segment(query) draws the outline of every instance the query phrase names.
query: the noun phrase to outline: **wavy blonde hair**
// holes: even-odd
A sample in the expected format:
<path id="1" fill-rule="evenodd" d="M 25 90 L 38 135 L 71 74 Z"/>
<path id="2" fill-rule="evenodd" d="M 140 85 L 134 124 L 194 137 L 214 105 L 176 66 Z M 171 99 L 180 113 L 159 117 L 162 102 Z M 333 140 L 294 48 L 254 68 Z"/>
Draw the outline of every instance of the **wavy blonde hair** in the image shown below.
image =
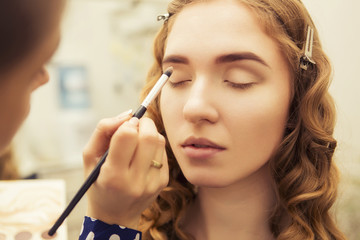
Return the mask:
<path id="1" fill-rule="evenodd" d="M 322 49 L 318 34 L 311 18 L 301 1 L 297 0 L 237 0 L 250 8 L 258 18 L 266 33 L 276 40 L 287 60 L 293 75 L 292 89 L 293 97 L 289 111 L 289 117 L 284 137 L 276 153 L 269 161 L 275 190 L 277 197 L 277 204 L 270 219 L 270 227 L 276 240 L 308 240 L 312 239 L 335 240 L 342 240 L 346 238 L 337 227 L 331 213 L 331 208 L 335 201 L 337 193 L 338 177 L 338 172 L 333 160 L 333 154 L 337 143 L 333 136 L 335 121 L 335 110 L 332 98 L 328 92 L 332 71 L 328 58 Z M 194 238 L 181 229 L 181 221 L 187 208 L 195 196 L 194 186 L 189 183 L 183 175 L 168 143 L 166 148 L 170 167 L 170 183 L 160 194 L 156 201 L 149 208 L 144 211 L 141 222 L 144 239 L 168 239 L 175 238 L 187 240 Z M 142 99 L 148 93 L 162 72 L 162 64 L 167 38 L 177 14 L 188 4 L 191 4 L 205 0 L 174 0 L 168 5 L 169 20 L 165 21 L 156 38 L 154 44 L 155 61 L 149 72 L 147 83 L 142 92 Z M 314 29 L 313 58 L 317 64 L 305 71 L 300 68 L 300 59 L 304 53 L 304 49 L 308 25 Z M 148 114 L 155 122 L 160 133 L 166 136 L 159 106 L 159 97 L 149 109 Z"/>

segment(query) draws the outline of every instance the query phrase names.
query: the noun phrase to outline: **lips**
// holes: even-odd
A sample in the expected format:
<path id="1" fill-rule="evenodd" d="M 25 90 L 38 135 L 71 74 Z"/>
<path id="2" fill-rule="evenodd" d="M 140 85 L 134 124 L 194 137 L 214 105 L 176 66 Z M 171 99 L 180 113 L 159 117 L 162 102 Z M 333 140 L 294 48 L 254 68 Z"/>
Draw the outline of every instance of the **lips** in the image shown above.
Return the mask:
<path id="1" fill-rule="evenodd" d="M 184 152 L 189 158 L 198 159 L 208 159 L 214 157 L 219 153 L 225 150 L 226 148 L 215 143 L 209 140 L 204 138 L 201 138 L 189 137 L 181 146 Z"/>
<path id="2" fill-rule="evenodd" d="M 212 148 L 221 149 L 225 149 L 225 148 L 216 144 L 211 141 L 204 138 L 199 138 L 191 137 L 187 139 L 182 145 L 184 147 L 190 146 L 202 148 Z"/>

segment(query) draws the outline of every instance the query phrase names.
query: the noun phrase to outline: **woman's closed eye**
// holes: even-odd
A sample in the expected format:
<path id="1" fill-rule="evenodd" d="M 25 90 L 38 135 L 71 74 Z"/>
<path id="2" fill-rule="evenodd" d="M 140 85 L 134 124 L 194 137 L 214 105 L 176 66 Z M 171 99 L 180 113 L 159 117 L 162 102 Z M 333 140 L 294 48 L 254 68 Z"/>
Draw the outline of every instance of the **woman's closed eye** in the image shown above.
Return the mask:
<path id="1" fill-rule="evenodd" d="M 259 83 L 264 79 L 261 75 L 249 70 L 245 68 L 243 68 L 235 67 L 226 72 L 227 73 L 223 76 L 225 80 L 223 80 L 224 83 L 233 88 L 238 89 L 245 90 L 250 88 Z"/>
<path id="2" fill-rule="evenodd" d="M 182 87 L 186 85 L 190 82 L 192 81 L 192 76 L 188 72 L 183 70 L 175 69 L 172 75 L 169 79 L 168 82 L 170 86 L 174 88 L 178 87 Z"/>
<path id="3" fill-rule="evenodd" d="M 169 79 L 168 84 L 169 82 L 170 86 L 174 88 L 183 86 L 192 81 L 190 79 L 188 80 L 175 80 Z"/>
<path id="4" fill-rule="evenodd" d="M 254 84 L 257 84 L 254 82 L 238 83 L 227 80 L 225 80 L 223 81 L 231 87 L 237 89 L 241 89 L 243 90 L 251 88 Z"/>

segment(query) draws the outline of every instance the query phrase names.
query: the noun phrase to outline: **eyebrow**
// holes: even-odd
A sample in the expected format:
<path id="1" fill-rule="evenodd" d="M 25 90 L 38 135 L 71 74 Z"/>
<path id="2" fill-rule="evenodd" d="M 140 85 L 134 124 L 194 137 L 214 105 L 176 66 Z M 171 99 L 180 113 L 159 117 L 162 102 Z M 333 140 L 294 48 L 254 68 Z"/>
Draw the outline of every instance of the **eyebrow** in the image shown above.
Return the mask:
<path id="1" fill-rule="evenodd" d="M 233 53 L 220 56 L 216 58 L 215 63 L 217 64 L 228 63 L 245 60 L 250 60 L 255 61 L 265 66 L 270 68 L 270 67 L 262 58 L 255 54 L 251 52 L 243 52 L 239 53 Z"/>
<path id="2" fill-rule="evenodd" d="M 250 60 L 255 61 L 269 68 L 271 67 L 266 63 L 267 62 L 257 55 L 251 52 L 241 52 L 239 53 L 235 53 L 227 54 L 219 56 L 215 59 L 215 64 L 231 63 L 233 62 L 245 60 Z M 189 64 L 189 59 L 180 55 L 171 55 L 166 57 L 165 57 L 163 61 L 163 64 Z"/>
<path id="3" fill-rule="evenodd" d="M 162 63 L 165 64 L 165 63 L 172 64 L 189 64 L 189 60 L 185 57 L 178 55 L 171 55 L 169 56 L 165 58 L 164 58 Z"/>

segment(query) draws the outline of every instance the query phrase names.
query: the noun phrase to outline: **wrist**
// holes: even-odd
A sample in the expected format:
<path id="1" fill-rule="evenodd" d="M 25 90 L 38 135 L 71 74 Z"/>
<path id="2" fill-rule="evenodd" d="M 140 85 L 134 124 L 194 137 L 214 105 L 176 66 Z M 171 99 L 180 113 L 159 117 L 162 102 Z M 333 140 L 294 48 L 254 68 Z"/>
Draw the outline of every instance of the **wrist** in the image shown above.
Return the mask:
<path id="1" fill-rule="evenodd" d="M 113 211 L 110 213 L 105 212 L 107 211 L 95 211 L 94 209 L 88 208 L 87 213 L 86 211 L 86 216 L 99 220 L 107 224 L 112 225 L 117 225 L 128 228 L 134 229 L 138 229 L 141 216 L 134 216 L 130 217 L 125 215 L 122 213 L 117 213 Z"/>

